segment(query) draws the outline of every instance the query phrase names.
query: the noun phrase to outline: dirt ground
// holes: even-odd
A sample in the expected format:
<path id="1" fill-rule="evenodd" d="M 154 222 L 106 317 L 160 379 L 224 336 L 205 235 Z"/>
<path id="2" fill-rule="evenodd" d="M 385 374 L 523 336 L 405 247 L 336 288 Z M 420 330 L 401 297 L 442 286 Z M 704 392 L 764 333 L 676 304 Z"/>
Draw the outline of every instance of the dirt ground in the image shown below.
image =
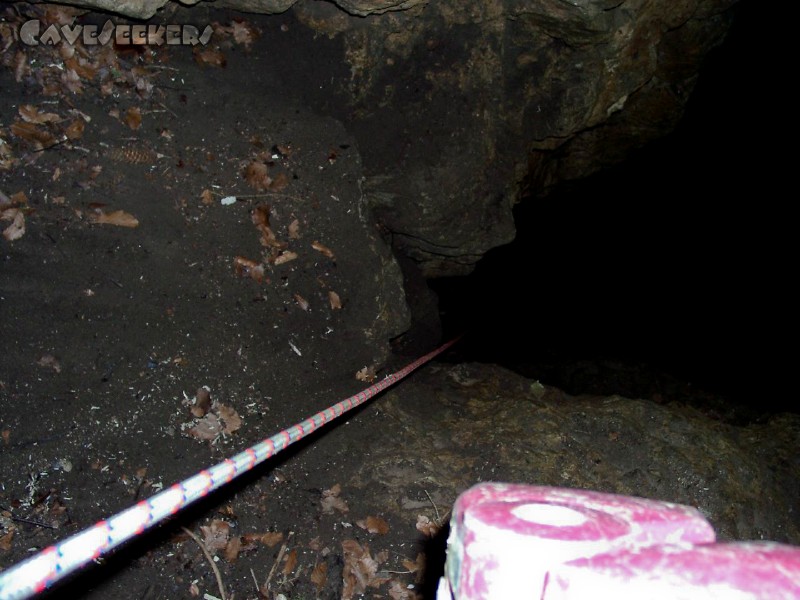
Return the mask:
<path id="1" fill-rule="evenodd" d="M 215 43 L 207 48 L 168 47 L 137 49 L 109 46 L 66 51 L 64 47 L 25 47 L 9 39 L 7 30 L 24 16 L 7 7 L 0 80 L 0 186 L 2 209 L 0 308 L 0 567 L 5 567 L 275 433 L 352 394 L 406 362 L 388 344 L 409 325 L 400 274 L 361 205 L 361 156 L 342 123 L 312 111 L 295 81 L 316 77 L 319 96 L 339 73 L 326 63 L 325 44 L 287 15 L 237 21 L 225 13 L 193 12 L 193 22 L 216 22 Z M 444 524 L 452 497 L 429 478 L 415 479 L 385 449 L 402 446 L 410 432 L 407 412 L 377 403 L 358 410 L 323 432 L 317 433 L 93 567 L 46 597 L 141 599 L 223 597 L 203 547 L 213 554 L 227 598 L 432 598 L 441 563 Z M 389 470 L 403 490 L 388 495 L 391 485 L 353 485 L 380 469 Z M 292 49 L 303 43 L 317 59 L 307 67 L 292 63 Z M 437 410 L 433 400 L 416 402 L 414 419 L 433 431 L 425 412 Z M 56 22 L 70 14 L 64 8 L 38 16 Z M 465 461 L 458 486 L 476 479 Z"/>

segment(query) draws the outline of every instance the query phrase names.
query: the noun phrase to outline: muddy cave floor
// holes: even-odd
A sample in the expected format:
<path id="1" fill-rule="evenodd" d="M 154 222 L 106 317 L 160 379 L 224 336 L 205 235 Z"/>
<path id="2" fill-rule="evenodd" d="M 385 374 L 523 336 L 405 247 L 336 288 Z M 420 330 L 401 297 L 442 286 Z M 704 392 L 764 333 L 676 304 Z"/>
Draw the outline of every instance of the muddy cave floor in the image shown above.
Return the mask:
<path id="1" fill-rule="evenodd" d="M 228 47 L 226 69 L 197 65 L 188 49 L 174 49 L 133 76 L 112 82 L 119 92 L 106 94 L 80 76 L 82 93 L 68 87 L 45 97 L 35 71 L 17 81 L 11 68 L 0 71 L 0 126 L 13 145 L 10 167 L 0 173 L 0 189 L 24 215 L 25 233 L 13 241 L 1 240 L 0 482 L 0 566 L 6 566 L 315 413 L 367 385 L 355 375 L 365 367 L 377 367 L 379 378 L 408 359 L 382 355 L 394 309 L 384 276 L 387 251 L 360 211 L 360 161 L 356 145 L 341 123 L 309 111 L 300 100 L 283 91 L 256 56 Z M 181 528 L 192 530 L 215 555 L 229 598 L 431 598 L 442 560 L 442 526 L 457 492 L 479 481 L 497 479 L 602 488 L 704 505 L 702 482 L 676 484 L 667 476 L 639 470 L 642 440 L 623 443 L 638 425 L 614 421 L 614 400 L 584 399 L 571 404 L 569 413 L 553 408 L 570 396 L 490 366 L 439 363 L 323 432 L 317 433 L 49 595 L 54 598 L 187 598 L 220 592 L 201 548 Z M 605 365 L 597 377 L 645 383 L 624 389 L 656 401 L 635 406 L 657 421 L 665 396 L 692 403 L 684 385 L 672 380 L 655 385 L 646 370 Z M 708 511 L 724 537 L 755 536 L 798 542 L 796 519 L 780 524 L 721 511 L 710 501 Z M 780 479 L 796 467 L 781 444 L 799 429 L 788 416 L 784 438 L 773 434 Z M 603 445 L 625 455 L 623 477 L 602 468 Z M 708 395 L 686 422 L 709 417 L 720 428 L 727 428 Z M 511 426 L 513 406 L 537 408 L 541 423 Z M 207 386 L 213 403 L 207 411 L 191 412 L 200 387 Z M 610 424 L 593 430 L 588 415 L 598 401 Z M 131 69 L 142 57 L 121 54 L 114 68 Z M 515 394 L 517 404 L 493 405 L 503 393 Z M 34 126 L 7 136 L 12 123 L 23 121 Z M 146 98 L 134 91 L 141 81 L 155 88 Z M 25 104 L 38 107 L 26 122 L 18 111 Z M 748 433 L 755 440 L 771 435 L 763 426 Z M 571 464 L 559 449 L 575 447 L 576 458 Z M 62 138 L 73 117 L 84 124 Z M 270 223 L 252 219 L 266 209 Z M 592 463 L 592 474 L 581 473 L 581 463 Z M 556 454 L 535 447 L 537 437 Z"/>

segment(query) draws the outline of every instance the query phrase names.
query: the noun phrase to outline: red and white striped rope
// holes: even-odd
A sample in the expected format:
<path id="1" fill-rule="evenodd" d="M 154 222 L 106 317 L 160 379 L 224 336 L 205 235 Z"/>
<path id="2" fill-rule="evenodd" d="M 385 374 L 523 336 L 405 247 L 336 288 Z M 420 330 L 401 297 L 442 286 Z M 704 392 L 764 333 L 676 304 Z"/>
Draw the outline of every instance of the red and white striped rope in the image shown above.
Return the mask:
<path id="1" fill-rule="evenodd" d="M 248 448 L 242 452 L 179 483 L 175 484 L 159 493 L 52 546 L 0 573 L 0 600 L 21 600 L 42 592 L 58 581 L 174 514 L 266 460 L 293 443 L 373 397 L 402 379 L 452 346 L 459 338 L 452 340 L 360 392 Z"/>

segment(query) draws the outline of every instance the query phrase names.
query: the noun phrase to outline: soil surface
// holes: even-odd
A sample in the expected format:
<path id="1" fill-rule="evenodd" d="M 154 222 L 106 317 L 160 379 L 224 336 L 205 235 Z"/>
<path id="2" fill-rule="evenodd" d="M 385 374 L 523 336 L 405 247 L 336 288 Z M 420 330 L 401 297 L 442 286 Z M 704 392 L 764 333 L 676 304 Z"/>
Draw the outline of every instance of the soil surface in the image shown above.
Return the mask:
<path id="1" fill-rule="evenodd" d="M 0 341 L 0 566 L 6 567 L 345 398 L 410 360 L 390 352 L 389 342 L 407 329 L 409 320 L 398 267 L 361 205 L 361 156 L 343 123 L 312 111 L 295 81 L 318 77 L 320 95 L 326 87 L 324 44 L 287 15 L 233 20 L 233 15 L 194 11 L 192 21 L 218 22 L 214 43 L 206 48 L 78 47 L 74 56 L 61 47 L 5 45 L 0 72 L 0 187 L 5 238 L 0 240 Z M 531 475 L 528 441 L 509 446 L 492 406 L 513 379 L 522 406 L 545 410 L 544 389 L 504 372 L 437 367 L 415 385 L 356 410 L 302 441 L 55 590 L 47 597 L 140 599 L 210 597 L 247 598 L 432 598 L 443 558 L 443 526 L 457 492 L 480 480 L 503 479 L 612 489 L 693 503 L 704 502 L 630 466 L 642 457 L 636 443 L 629 448 L 624 469 L 640 479 L 620 479 L 615 466 L 602 475 L 580 474 L 584 449 L 602 443 L 618 454 L 626 428 L 583 432 L 574 463 L 567 469 L 560 450 L 548 451 L 554 464 Z M 753 534 L 796 542 L 796 529 L 784 529 L 757 513 L 759 527 L 730 515 L 719 518 L 726 535 Z M 299 44 L 318 54 L 315 66 L 292 65 L 291 49 Z M 567 444 L 571 438 L 553 430 L 540 443 Z M 565 423 L 551 407 L 554 428 L 585 429 Z M 660 402 L 669 391 L 648 387 L 645 395 Z M 63 9 L 39 17 L 55 23 L 69 13 Z M 587 399 L 575 407 L 575 419 L 586 420 Z M 214 556 L 224 595 L 203 548 Z M 797 432 L 797 422 L 789 418 L 783 432 Z M 21 17 L 9 9 L 5 16 L 12 24 Z M 532 432 L 510 426 L 522 440 Z M 611 368 L 630 380 L 640 374 Z M 467 390 L 454 399 L 447 386 Z M 566 401 L 551 389 L 552 402 Z"/>

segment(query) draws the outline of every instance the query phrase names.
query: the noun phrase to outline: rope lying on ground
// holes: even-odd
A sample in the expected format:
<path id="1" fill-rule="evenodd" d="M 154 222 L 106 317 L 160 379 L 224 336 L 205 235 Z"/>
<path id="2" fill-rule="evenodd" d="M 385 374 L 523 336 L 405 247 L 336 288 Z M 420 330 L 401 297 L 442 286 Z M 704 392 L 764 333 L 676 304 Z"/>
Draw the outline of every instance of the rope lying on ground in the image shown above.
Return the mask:
<path id="1" fill-rule="evenodd" d="M 263 462 L 288 446 L 390 387 L 455 344 L 457 337 L 362 391 L 293 426 L 265 439 L 236 455 L 181 482 L 176 484 L 120 513 L 100 521 L 93 526 L 43 550 L 34 556 L 0 573 L 0 600 L 21 600 L 39 593 L 70 574 L 155 525 Z"/>

